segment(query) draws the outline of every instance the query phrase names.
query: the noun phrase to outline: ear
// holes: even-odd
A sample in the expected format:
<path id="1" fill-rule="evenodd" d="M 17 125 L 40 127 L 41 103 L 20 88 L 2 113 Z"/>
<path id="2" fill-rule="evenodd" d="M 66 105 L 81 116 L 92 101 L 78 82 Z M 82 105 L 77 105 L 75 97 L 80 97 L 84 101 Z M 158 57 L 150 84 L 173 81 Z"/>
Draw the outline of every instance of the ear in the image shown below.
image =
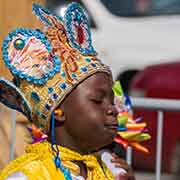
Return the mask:
<path id="1" fill-rule="evenodd" d="M 46 25 L 52 27 L 52 26 L 59 27 L 63 26 L 63 22 L 62 24 L 63 21 L 61 17 L 54 14 L 48 10 L 42 7 L 38 4 L 33 4 L 33 11 L 36 16 Z"/>
<path id="2" fill-rule="evenodd" d="M 45 36 L 40 30 L 35 30 L 19 28 L 9 33 L 5 40 L 4 40 L 2 49 L 3 51 L 3 59 L 13 75 L 19 77 L 17 78 L 25 79 L 35 84 L 45 84 L 50 77 L 53 77 L 55 73 L 59 72 L 60 68 L 60 64 L 61 62 L 59 58 L 51 53 L 52 51 L 52 47 L 49 41 Z"/>
<path id="3" fill-rule="evenodd" d="M 78 3 L 71 3 L 68 7 L 67 9 L 64 17 L 65 27 L 70 45 L 74 48 L 78 49 L 82 54 L 87 55 L 96 55 L 96 53 L 92 45 L 92 42 L 90 28 L 88 20 L 88 17 L 82 8 Z"/>
<path id="4" fill-rule="evenodd" d="M 14 109 L 22 113 L 30 120 L 31 120 L 31 108 L 28 102 L 24 96 L 21 92 L 14 84 L 9 81 L 2 78 L 0 78 L 0 102 L 9 107 L 10 108 Z"/>

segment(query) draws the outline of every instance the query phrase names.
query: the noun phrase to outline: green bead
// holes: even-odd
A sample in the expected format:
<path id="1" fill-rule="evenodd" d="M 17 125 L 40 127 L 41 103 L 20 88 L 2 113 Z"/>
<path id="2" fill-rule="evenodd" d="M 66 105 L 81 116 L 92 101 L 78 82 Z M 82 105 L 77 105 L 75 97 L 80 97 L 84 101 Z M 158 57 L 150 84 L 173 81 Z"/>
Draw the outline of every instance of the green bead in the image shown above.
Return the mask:
<path id="1" fill-rule="evenodd" d="M 76 18 L 79 23 L 81 20 L 81 15 L 79 14 L 77 14 Z"/>
<path id="2" fill-rule="evenodd" d="M 37 93 L 33 91 L 32 93 L 31 91 L 31 97 L 34 101 L 38 103 L 39 101 L 40 103 L 40 98 Z"/>
<path id="3" fill-rule="evenodd" d="M 25 45 L 25 41 L 19 38 L 15 40 L 14 43 L 14 47 L 18 50 L 22 50 L 23 49 Z"/>

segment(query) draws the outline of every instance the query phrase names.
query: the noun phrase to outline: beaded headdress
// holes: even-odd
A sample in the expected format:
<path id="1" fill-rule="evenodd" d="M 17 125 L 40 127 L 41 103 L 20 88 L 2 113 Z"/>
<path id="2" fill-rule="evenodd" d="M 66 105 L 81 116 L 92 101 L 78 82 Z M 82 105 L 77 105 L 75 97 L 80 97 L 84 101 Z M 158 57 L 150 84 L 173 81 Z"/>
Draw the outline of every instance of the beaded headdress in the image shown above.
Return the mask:
<path id="1" fill-rule="evenodd" d="M 9 33 L 9 35 L 4 40 L 2 49 L 4 61 L 11 72 L 14 78 L 12 82 L 11 82 L 0 77 L 0 101 L 9 107 L 23 113 L 29 120 L 34 122 L 36 126 L 46 132 L 48 131 L 50 118 L 52 113 L 63 100 L 73 89 L 75 87 L 87 77 L 97 72 L 105 72 L 110 73 L 109 67 L 105 65 L 99 60 L 97 59 L 97 55 L 92 45 L 91 34 L 87 16 L 84 11 L 78 3 L 71 3 L 68 7 L 63 17 L 58 16 L 50 12 L 46 9 L 37 4 L 33 4 L 33 11 L 38 18 L 45 24 L 45 32 L 43 32 L 38 29 L 31 29 L 19 28 Z"/>

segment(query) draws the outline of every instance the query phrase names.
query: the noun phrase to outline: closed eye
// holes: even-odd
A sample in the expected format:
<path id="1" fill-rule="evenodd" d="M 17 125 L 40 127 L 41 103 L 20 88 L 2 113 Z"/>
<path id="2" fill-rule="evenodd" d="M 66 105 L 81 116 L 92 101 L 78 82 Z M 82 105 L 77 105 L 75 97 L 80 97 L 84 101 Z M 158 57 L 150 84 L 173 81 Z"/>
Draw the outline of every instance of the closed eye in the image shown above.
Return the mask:
<path id="1" fill-rule="evenodd" d="M 96 98 L 92 99 L 91 100 L 91 101 L 97 104 L 101 104 L 103 101 L 104 100 L 98 99 L 94 99 Z"/>

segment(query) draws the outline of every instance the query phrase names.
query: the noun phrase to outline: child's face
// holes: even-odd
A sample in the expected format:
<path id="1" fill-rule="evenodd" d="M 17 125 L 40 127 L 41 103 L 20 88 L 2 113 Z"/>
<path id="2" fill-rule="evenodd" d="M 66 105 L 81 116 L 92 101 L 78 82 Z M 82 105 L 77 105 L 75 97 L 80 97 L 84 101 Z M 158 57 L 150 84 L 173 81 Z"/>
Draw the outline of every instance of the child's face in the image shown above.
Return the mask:
<path id="1" fill-rule="evenodd" d="M 111 143 L 116 135 L 118 125 L 116 117 L 117 113 L 115 106 L 113 105 L 114 101 L 114 97 L 112 89 L 113 82 L 111 76 L 105 73 L 96 73 L 84 81 L 79 85 L 73 91 L 65 100 L 62 105 L 63 110 L 65 115 L 65 120 L 63 128 L 66 133 L 63 133 L 68 137 L 60 137 L 63 138 L 68 139 L 68 143 L 72 143 L 78 147 L 80 151 L 85 152 L 91 152 Z"/>

